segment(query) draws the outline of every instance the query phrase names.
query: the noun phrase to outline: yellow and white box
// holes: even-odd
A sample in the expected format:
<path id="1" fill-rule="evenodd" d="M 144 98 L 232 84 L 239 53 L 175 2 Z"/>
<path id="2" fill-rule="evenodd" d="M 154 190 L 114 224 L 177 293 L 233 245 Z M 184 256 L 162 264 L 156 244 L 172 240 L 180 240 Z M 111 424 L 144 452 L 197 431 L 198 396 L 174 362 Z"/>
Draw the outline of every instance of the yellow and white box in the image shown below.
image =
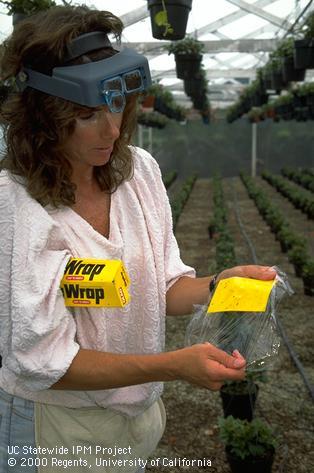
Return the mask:
<path id="1" fill-rule="evenodd" d="M 126 270 L 121 260 L 106 260 L 79 258 L 71 258 L 67 263 L 60 286 L 62 292 L 64 297 L 66 306 L 77 307 L 123 307 L 129 302 L 130 298 L 128 291 L 130 280 Z"/>

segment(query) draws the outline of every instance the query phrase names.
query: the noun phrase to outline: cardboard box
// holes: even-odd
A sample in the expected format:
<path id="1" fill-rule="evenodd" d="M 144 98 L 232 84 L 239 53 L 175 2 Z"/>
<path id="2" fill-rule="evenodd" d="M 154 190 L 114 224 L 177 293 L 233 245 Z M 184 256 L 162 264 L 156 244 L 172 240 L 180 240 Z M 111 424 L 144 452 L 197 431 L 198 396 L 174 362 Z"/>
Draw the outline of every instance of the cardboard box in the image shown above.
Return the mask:
<path id="1" fill-rule="evenodd" d="M 66 306 L 77 307 L 123 307 L 129 302 L 130 298 L 128 291 L 130 280 L 121 260 L 107 260 L 89 259 L 71 258 L 68 262 L 61 282 L 60 287 L 64 297 Z"/>

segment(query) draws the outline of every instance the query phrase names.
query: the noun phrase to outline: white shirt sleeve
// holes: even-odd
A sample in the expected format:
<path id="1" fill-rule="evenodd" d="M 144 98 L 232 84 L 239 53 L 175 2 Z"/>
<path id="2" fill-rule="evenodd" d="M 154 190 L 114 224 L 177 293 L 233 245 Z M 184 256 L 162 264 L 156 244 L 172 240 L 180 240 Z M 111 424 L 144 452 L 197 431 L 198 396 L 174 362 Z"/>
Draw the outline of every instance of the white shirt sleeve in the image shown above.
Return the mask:
<path id="1" fill-rule="evenodd" d="M 159 214 L 160 223 L 163 227 L 164 264 L 165 270 L 166 292 L 181 276 L 196 277 L 196 273 L 195 269 L 187 265 L 182 261 L 178 244 L 173 231 L 172 211 L 166 189 L 163 182 L 160 168 L 156 160 L 147 152 L 138 148 L 137 149 L 143 160 L 150 163 L 150 173 L 146 172 L 146 178 L 150 180 L 149 185 L 150 191 L 154 196 L 156 208 Z"/>
<path id="2" fill-rule="evenodd" d="M 0 229 L 2 243 L 0 249 L 0 303 L 1 307 L 0 328 L 1 336 L 0 349 L 3 359 L 3 377 L 28 390 L 34 391 L 47 389 L 64 375 L 80 347 L 75 341 L 76 325 L 71 312 L 66 308 L 59 285 L 67 262 L 71 255 L 64 244 L 61 231 L 42 206 L 32 199 L 21 186 L 2 174 L 0 178 Z"/>

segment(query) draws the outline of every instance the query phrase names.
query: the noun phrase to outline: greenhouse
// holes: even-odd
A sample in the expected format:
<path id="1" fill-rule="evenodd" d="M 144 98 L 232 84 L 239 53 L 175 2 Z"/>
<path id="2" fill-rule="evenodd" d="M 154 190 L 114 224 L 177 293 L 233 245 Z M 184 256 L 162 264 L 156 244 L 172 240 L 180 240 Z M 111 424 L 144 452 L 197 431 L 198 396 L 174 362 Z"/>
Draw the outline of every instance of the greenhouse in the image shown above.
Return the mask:
<path id="1" fill-rule="evenodd" d="M 0 473 L 56 473 L 60 472 L 157 473 L 201 472 L 230 473 L 312 473 L 314 469 L 314 159 L 314 0 L 87 0 L 0 0 Z"/>

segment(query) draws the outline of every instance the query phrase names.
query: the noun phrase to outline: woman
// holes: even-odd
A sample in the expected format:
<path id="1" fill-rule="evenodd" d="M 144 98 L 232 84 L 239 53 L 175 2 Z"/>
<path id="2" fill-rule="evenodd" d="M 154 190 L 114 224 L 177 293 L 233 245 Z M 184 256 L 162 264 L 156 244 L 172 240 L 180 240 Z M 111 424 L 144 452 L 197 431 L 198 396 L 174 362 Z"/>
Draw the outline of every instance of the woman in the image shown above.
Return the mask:
<path id="1" fill-rule="evenodd" d="M 164 408 L 160 399 L 164 381 L 181 380 L 212 390 L 218 390 L 225 380 L 239 380 L 244 378 L 245 361 L 238 352 L 231 356 L 208 343 L 164 353 L 164 316 L 191 313 L 194 304 L 205 304 L 209 295 L 209 284 L 233 275 L 273 280 L 275 272 L 268 267 L 244 266 L 225 270 L 215 277 L 196 278 L 194 270 L 181 261 L 176 241 L 173 235 L 170 206 L 157 163 L 147 152 L 129 145 L 136 123 L 136 94 L 128 93 L 125 74 L 119 72 L 118 80 L 124 81 L 123 92 L 118 92 L 112 85 L 106 90 L 107 79 L 102 81 L 103 105 L 89 106 L 96 93 L 85 72 L 81 77 L 89 99 L 63 97 L 72 94 L 72 87 L 59 87 L 57 72 L 82 71 L 86 63 L 92 72 L 104 60 L 104 75 L 111 64 L 119 65 L 121 56 L 103 36 L 112 32 L 118 40 L 122 30 L 122 22 L 111 13 L 94 11 L 84 7 L 58 7 L 25 20 L 17 26 L 5 45 L 1 68 L 4 78 L 16 77 L 20 90 L 10 96 L 2 108 L 7 148 L 0 175 L 1 289 L 2 315 L 0 319 L 2 367 L 0 372 L 1 426 L 1 471 L 28 472 L 64 471 L 65 466 L 72 471 L 143 471 L 148 456 L 152 453 L 163 433 L 165 422 Z M 131 301 L 124 309 L 66 308 L 59 285 L 69 257 L 109 259 L 122 259 L 129 273 L 131 281 Z M 92 50 L 85 46 L 92 40 Z M 75 65 L 78 69 L 65 69 Z"/>

